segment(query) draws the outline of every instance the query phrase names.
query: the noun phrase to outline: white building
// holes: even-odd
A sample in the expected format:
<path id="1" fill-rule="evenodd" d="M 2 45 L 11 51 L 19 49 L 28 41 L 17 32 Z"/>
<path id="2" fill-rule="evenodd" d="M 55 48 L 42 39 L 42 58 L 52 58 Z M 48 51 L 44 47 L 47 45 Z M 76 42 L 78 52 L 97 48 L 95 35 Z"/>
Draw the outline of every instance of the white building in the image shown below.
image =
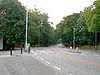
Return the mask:
<path id="1" fill-rule="evenodd" d="M 3 49 L 3 39 L 0 39 L 0 49 Z"/>

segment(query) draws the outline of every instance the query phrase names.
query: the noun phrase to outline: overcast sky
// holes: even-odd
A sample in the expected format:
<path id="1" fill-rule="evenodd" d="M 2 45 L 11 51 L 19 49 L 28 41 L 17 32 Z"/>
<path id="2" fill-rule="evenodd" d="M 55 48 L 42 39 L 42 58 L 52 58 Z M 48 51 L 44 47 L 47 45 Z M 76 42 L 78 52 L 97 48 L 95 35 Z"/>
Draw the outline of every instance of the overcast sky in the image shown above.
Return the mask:
<path id="1" fill-rule="evenodd" d="M 71 14 L 80 12 L 80 11 L 84 10 L 84 7 L 87 7 L 91 5 L 92 4 L 94 3 L 92 2 L 96 0 L 19 0 L 22 4 L 23 2 L 24 7 L 25 6 L 27 5 L 29 9 L 37 8 L 44 12 L 48 13 L 49 18 L 50 16 L 49 20 L 51 23 L 51 20 L 54 24 L 53 28 L 54 26 L 55 28 L 55 25 L 59 23 L 62 19 L 63 17 Z"/>

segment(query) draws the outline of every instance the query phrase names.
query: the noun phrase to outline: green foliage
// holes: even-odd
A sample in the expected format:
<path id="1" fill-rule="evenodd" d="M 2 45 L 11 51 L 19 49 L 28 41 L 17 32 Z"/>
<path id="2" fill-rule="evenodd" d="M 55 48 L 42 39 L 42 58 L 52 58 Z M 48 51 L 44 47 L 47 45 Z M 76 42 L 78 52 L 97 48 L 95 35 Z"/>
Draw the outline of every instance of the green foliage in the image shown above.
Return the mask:
<path id="1" fill-rule="evenodd" d="M 12 41 L 17 41 L 15 42 L 20 41 L 24 38 L 25 32 L 25 8 L 22 6 L 21 5 L 18 1 L 19 0 L 1 0 L 0 5 L 0 36 L 4 38 L 3 39 L 7 40 L 6 41 L 6 43 L 11 44 L 14 42 Z M 10 43 L 7 42 L 8 40 L 9 42 Z"/>
<path id="2" fill-rule="evenodd" d="M 94 33 L 96 32 L 98 35 L 98 39 L 100 38 L 99 33 L 100 35 L 100 0 L 95 0 L 97 1 L 94 1 L 93 5 L 89 6 L 90 7 L 85 8 L 84 12 L 76 13 L 73 14 L 65 17 L 63 19 L 57 26 L 56 33 L 59 41 L 60 40 L 61 40 L 63 44 L 68 45 L 72 45 L 73 41 L 73 28 L 75 28 L 74 33 L 75 31 L 75 44 L 80 45 L 93 45 L 95 41 L 94 42 L 95 38 Z M 100 40 L 97 41 L 100 42 Z M 95 9 L 94 7 L 95 5 Z"/>
<path id="3" fill-rule="evenodd" d="M 99 32 L 100 32 L 100 0 L 96 0 L 93 4 L 94 5 L 92 5 L 86 9 L 84 10 L 84 14 L 86 21 L 86 22 L 88 26 L 88 30 L 91 32 L 96 32 L 94 31 Z"/>
<path id="4" fill-rule="evenodd" d="M 55 41 L 54 38 L 55 40 L 54 35 L 54 30 L 50 25 L 48 21 L 48 17 L 49 18 L 47 13 L 41 13 L 39 10 L 35 9 L 34 11 L 30 11 L 29 14 L 29 21 L 28 36 L 28 41 L 32 44 L 30 45 L 37 46 L 49 46 L 55 44 Z"/>
<path id="5" fill-rule="evenodd" d="M 93 44 L 93 40 L 90 40 L 94 38 L 94 34 L 91 32 L 89 32 L 87 26 L 86 21 L 84 17 L 83 12 L 80 12 L 80 16 L 78 20 L 77 19 L 77 24 L 76 37 L 76 44 L 81 45 L 85 45 L 85 44 L 89 45 Z"/>
<path id="6" fill-rule="evenodd" d="M 59 39 L 63 40 L 62 41 L 62 43 L 64 43 L 66 45 L 72 45 L 73 39 L 73 28 L 76 28 L 77 26 L 77 19 L 79 18 L 80 14 L 76 13 L 73 13 L 75 14 L 64 17 L 62 21 L 57 25 L 57 34 L 59 35 Z"/>
<path id="7" fill-rule="evenodd" d="M 75 30 L 75 43 L 78 45 L 85 45 L 85 44 L 89 45 L 93 44 L 93 40 L 91 39 L 94 39 L 94 34 L 90 32 L 88 32 L 88 30 L 85 18 L 84 17 L 83 12 L 79 12 L 81 13 L 75 13 L 71 15 L 64 17 L 62 21 L 57 25 L 57 29 L 55 30 L 57 30 L 56 34 L 60 37 L 57 39 L 61 39 L 62 43 L 66 45 L 66 46 L 71 45 L 73 45 L 73 29 L 75 28 L 74 32 Z"/>

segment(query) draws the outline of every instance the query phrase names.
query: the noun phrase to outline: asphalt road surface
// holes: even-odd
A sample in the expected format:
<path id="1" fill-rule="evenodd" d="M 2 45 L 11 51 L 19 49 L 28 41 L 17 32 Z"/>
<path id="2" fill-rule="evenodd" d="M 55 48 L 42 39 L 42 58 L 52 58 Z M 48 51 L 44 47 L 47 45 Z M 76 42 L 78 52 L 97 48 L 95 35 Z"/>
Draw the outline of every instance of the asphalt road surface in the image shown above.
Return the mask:
<path id="1" fill-rule="evenodd" d="M 33 53 L 33 58 L 37 60 L 51 68 L 58 73 L 55 75 L 100 75 L 100 53 L 98 52 L 85 50 L 81 50 L 80 49 L 81 53 L 78 53 L 68 52 L 69 49 L 60 47 L 61 46 L 51 46 L 53 47 L 48 47 L 32 48 L 31 51 L 32 55 Z"/>
<path id="2" fill-rule="evenodd" d="M 53 69 L 44 64 L 37 60 L 32 57 L 33 55 L 33 54 L 25 52 L 22 53 L 24 54 L 20 54 L 20 50 L 16 50 L 18 51 L 13 51 L 13 55 L 11 56 L 10 56 L 8 51 L 4 52 L 6 51 L 1 51 L 0 54 L 0 75 L 58 75 L 55 73 L 59 73 L 57 72 Z"/>

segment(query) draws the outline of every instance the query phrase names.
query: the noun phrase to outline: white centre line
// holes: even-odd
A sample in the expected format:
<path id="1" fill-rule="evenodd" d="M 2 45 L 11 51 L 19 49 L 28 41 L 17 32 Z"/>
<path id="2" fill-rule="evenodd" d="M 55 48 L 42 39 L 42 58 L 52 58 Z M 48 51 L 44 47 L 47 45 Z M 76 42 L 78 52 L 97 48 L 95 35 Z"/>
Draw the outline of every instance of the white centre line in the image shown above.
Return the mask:
<path id="1" fill-rule="evenodd" d="M 47 61 L 44 61 L 48 64 L 51 64 Z"/>
<path id="2" fill-rule="evenodd" d="M 62 69 L 56 66 L 53 67 L 59 70 L 60 70 Z"/>

